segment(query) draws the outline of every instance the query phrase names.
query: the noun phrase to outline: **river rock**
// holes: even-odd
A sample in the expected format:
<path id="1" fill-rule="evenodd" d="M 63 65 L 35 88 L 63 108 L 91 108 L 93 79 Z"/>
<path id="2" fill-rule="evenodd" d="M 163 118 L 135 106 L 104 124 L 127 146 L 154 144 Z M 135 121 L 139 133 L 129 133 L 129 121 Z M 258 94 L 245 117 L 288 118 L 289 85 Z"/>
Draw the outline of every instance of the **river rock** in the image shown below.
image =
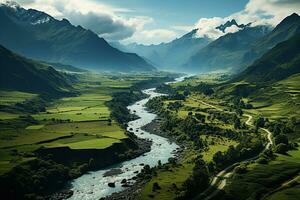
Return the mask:
<path id="1" fill-rule="evenodd" d="M 113 182 L 109 183 L 108 182 L 108 186 L 114 188 L 115 187 L 115 183 Z"/>
<path id="2" fill-rule="evenodd" d="M 119 168 L 115 168 L 113 169 L 112 169 L 104 173 L 103 176 L 104 177 L 117 175 L 123 173 L 123 171 Z"/>
<path id="3" fill-rule="evenodd" d="M 127 181 L 128 180 L 124 179 L 120 182 L 123 184 L 127 182 Z"/>

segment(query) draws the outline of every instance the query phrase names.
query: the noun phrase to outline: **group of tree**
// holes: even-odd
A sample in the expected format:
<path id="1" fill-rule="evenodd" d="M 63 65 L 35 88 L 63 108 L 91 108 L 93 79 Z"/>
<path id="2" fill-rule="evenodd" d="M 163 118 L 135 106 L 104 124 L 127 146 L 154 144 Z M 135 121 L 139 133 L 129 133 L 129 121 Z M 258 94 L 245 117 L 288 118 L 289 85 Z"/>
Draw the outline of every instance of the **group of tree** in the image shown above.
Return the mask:
<path id="1" fill-rule="evenodd" d="M 262 142 L 258 140 L 252 142 L 250 138 L 246 141 L 241 141 L 236 147 L 232 146 L 229 146 L 229 149 L 225 152 L 218 151 L 218 152 L 214 154 L 213 159 L 216 169 L 222 169 L 238 161 L 239 161 L 253 157 L 257 156 L 262 150 L 264 147 Z"/>
<path id="2" fill-rule="evenodd" d="M 128 111 L 127 106 L 134 102 L 139 100 L 146 96 L 142 92 L 138 91 L 134 91 L 132 90 L 128 92 L 122 92 L 114 93 L 112 96 L 112 100 L 108 102 L 107 103 L 107 104 L 111 111 L 111 119 L 115 119 L 117 122 L 123 126 L 125 126 L 125 124 L 134 118 L 134 116 L 130 114 L 129 109 Z"/>

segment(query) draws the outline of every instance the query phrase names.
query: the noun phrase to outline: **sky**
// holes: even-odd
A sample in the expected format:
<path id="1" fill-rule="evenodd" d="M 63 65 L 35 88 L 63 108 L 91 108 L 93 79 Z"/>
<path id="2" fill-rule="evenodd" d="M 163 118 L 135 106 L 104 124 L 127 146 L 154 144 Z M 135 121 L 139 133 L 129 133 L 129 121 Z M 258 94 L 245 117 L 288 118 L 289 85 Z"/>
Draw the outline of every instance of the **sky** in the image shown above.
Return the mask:
<path id="1" fill-rule="evenodd" d="M 237 27 L 229 29 L 224 33 L 214 28 L 217 26 L 224 23 L 228 20 L 235 19 L 239 24 L 252 22 L 252 26 L 265 24 L 274 26 L 287 16 L 295 12 L 300 14 L 300 0 L 16 0 L 17 3 L 26 8 L 32 8 L 43 11 L 58 19 L 67 18 L 73 25 L 80 25 L 95 32 L 95 33 L 109 41 L 118 41 L 125 44 L 134 42 L 142 44 L 158 44 L 162 42 L 168 42 L 196 28 L 198 29 L 197 36 L 202 37 L 206 36 L 210 38 L 215 39 L 229 32 L 234 32 L 239 31 Z"/>

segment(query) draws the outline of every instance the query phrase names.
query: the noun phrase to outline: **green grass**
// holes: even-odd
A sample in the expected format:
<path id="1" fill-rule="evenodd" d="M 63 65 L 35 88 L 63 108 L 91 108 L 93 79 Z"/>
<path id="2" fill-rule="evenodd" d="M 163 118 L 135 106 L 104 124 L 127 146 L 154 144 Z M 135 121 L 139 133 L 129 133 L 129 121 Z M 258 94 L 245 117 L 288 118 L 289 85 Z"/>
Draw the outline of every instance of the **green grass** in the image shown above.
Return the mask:
<path id="1" fill-rule="evenodd" d="M 36 130 L 40 129 L 44 127 L 44 125 L 32 125 L 27 127 L 24 129 L 31 130 Z"/>
<path id="2" fill-rule="evenodd" d="M 218 138 L 220 137 L 202 135 L 201 137 L 202 139 L 207 141 L 209 145 L 207 149 L 202 153 L 203 157 L 203 160 L 208 163 L 212 161 L 213 157 L 214 154 L 219 151 L 223 152 L 227 151 L 230 145 L 235 146 L 238 144 L 237 142 L 226 138 Z"/>
<path id="3" fill-rule="evenodd" d="M 87 140 L 75 142 L 69 143 L 62 143 L 56 142 L 48 144 L 45 146 L 50 148 L 53 147 L 68 147 L 72 149 L 104 149 L 110 147 L 112 144 L 117 143 L 121 143 L 121 141 L 117 139 L 109 138 L 93 138 Z"/>
<path id="4" fill-rule="evenodd" d="M 21 103 L 25 101 L 33 98 L 37 96 L 37 94 L 28 93 L 16 91 L 1 91 L 0 89 L 0 105 L 3 106 L 12 106 L 16 104 L 17 103 Z M 20 113 L 16 113 L 16 112 L 13 113 L 5 111 L 0 111 L 0 120 L 4 120 L 15 119 L 19 117 L 20 115 Z"/>
<path id="5" fill-rule="evenodd" d="M 275 193 L 274 194 L 267 198 L 267 200 L 299 200 L 300 194 L 300 183 L 297 183 L 299 184 L 295 186 L 290 188 L 285 189 Z"/>
<path id="6" fill-rule="evenodd" d="M 259 164 L 257 163 L 248 165 L 248 172 L 243 174 L 235 174 L 228 184 L 225 189 L 226 193 L 228 193 L 233 196 L 237 199 L 241 200 L 245 199 L 249 200 L 254 199 L 257 194 L 263 195 L 272 190 L 277 188 L 283 183 L 291 179 L 300 172 L 300 149 L 294 150 L 288 152 L 288 155 L 280 155 L 273 161 L 268 164 Z"/>
<path id="7" fill-rule="evenodd" d="M 123 130 L 117 123 L 113 122 L 110 126 L 107 121 L 110 117 L 110 111 L 105 103 L 110 100 L 113 93 L 123 91 L 128 91 L 130 86 L 137 81 L 149 79 L 152 75 L 123 75 L 114 77 L 110 75 L 96 74 L 83 74 L 79 76 L 80 82 L 72 86 L 80 92 L 80 96 L 62 98 L 50 103 L 45 112 L 32 115 L 35 119 L 39 121 L 38 125 L 23 126 L 13 128 L 2 126 L 0 138 L 0 174 L 7 172 L 13 167 L 25 161 L 35 158 L 33 152 L 42 146 L 50 148 L 64 146 L 70 147 L 72 149 L 102 149 L 107 148 L 116 143 L 122 142 L 122 140 L 127 138 Z M 23 93 L 15 91 L 8 92 L 0 91 L 1 100 L 0 105 L 13 105 L 16 103 L 20 103 L 36 96 L 35 94 Z M 31 113 L 9 113 L 6 111 L 0 111 L 0 120 L 9 120 L 13 119 L 17 122 L 20 115 L 26 115 Z M 71 121 L 68 123 L 59 123 L 58 119 Z"/>
<path id="8" fill-rule="evenodd" d="M 40 143 L 46 141 L 60 138 L 64 136 L 68 136 L 75 135 L 80 133 L 100 137 L 108 137 L 116 139 L 123 139 L 127 137 L 122 129 L 115 123 L 110 126 L 105 122 L 100 121 L 96 122 L 92 122 L 72 123 L 66 123 L 49 125 L 45 125 L 31 126 L 30 128 L 9 130 L 3 131 L 0 142 L 0 148 L 6 147 L 10 147 L 22 145 L 26 145 Z"/>
<path id="9" fill-rule="evenodd" d="M 261 115 L 269 118 L 272 120 L 276 120 L 286 118 L 295 117 L 299 118 L 300 114 L 300 74 L 296 74 L 288 78 L 277 83 L 272 85 L 272 87 L 267 88 L 260 91 L 254 94 L 249 98 L 251 98 L 250 103 L 254 105 L 254 109 L 248 110 L 247 111 L 252 113 L 256 115 Z"/>
<path id="10" fill-rule="evenodd" d="M 4 120 L 15 119 L 19 117 L 21 115 L 19 114 L 4 112 L 0 111 L 0 120 Z"/>
<path id="11" fill-rule="evenodd" d="M 37 94 L 28 93 L 16 91 L 0 91 L 0 105 L 13 105 L 17 103 L 21 103 L 32 98 L 37 96 Z"/>
<path id="12" fill-rule="evenodd" d="M 47 108 L 46 112 L 35 115 L 34 114 L 34 118 L 38 120 L 51 120 L 52 118 L 57 119 L 76 121 L 87 121 L 102 120 L 106 120 L 109 118 L 110 112 L 108 108 L 104 103 L 111 100 L 111 96 L 104 93 L 100 88 L 97 89 L 90 90 L 77 97 L 70 97 L 61 99 L 53 103 L 53 105 Z"/>
<path id="13" fill-rule="evenodd" d="M 175 199 L 176 195 L 177 189 L 173 187 L 173 184 L 176 184 L 177 188 L 183 187 L 182 186 L 182 185 L 192 174 L 193 166 L 194 168 L 193 160 L 196 156 L 195 152 L 189 152 L 182 161 L 181 161 L 179 166 L 171 166 L 169 170 L 160 169 L 157 173 L 157 176 L 155 176 L 145 185 L 140 193 L 140 199 L 147 199 L 164 200 Z M 154 182 L 157 182 L 161 188 L 162 189 L 155 192 L 152 191 L 152 187 Z"/>

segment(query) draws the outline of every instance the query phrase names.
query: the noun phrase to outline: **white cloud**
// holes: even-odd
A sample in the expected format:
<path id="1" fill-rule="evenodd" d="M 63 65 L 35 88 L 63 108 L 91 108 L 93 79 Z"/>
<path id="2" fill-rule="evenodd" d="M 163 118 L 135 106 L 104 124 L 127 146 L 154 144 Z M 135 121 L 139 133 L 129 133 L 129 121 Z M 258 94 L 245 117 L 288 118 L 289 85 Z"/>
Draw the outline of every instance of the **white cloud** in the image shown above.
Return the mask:
<path id="1" fill-rule="evenodd" d="M 295 12 L 295 13 L 299 13 L 300 11 L 300 1 L 298 0 L 250 0 L 248 4 L 246 6 L 245 10 L 241 13 L 250 18 L 257 19 L 254 23 L 260 24 L 264 24 L 266 23 L 275 26 L 287 16 L 290 15 Z"/>
<path id="2" fill-rule="evenodd" d="M 234 26 L 227 28 L 225 33 L 215 28 L 221 24 L 225 24 L 227 20 L 235 19 L 238 24 L 246 24 L 252 21 L 252 26 L 264 24 L 268 24 L 274 26 L 287 16 L 295 12 L 299 14 L 300 10 L 300 0 L 249 0 L 244 9 L 240 11 L 223 18 L 219 17 L 207 18 L 201 18 L 192 26 L 179 25 L 161 29 L 156 27 L 153 29 L 146 28 L 148 24 L 154 23 L 154 19 L 147 16 L 142 16 L 124 17 L 124 13 L 129 13 L 133 11 L 125 8 L 113 7 L 95 0 L 17 0 L 18 3 L 27 8 L 34 8 L 50 14 L 59 19 L 66 18 L 72 23 L 92 30 L 97 33 L 102 37 L 109 40 L 122 40 L 126 43 L 131 42 L 137 42 L 146 44 L 166 42 L 176 38 L 179 34 L 188 32 L 195 28 L 199 29 L 197 33 L 197 37 L 207 37 L 215 39 L 227 33 L 233 33 L 240 29 Z"/>
<path id="3" fill-rule="evenodd" d="M 299 14 L 300 10 L 300 0 L 250 0 L 242 11 L 235 13 L 231 14 L 231 15 L 224 18 L 217 17 L 211 18 L 202 18 L 195 24 L 195 28 L 198 28 L 197 37 L 203 37 L 205 36 L 210 38 L 215 39 L 230 32 L 231 33 L 236 32 L 240 29 L 234 25 L 229 28 L 227 28 L 225 34 L 214 28 L 225 23 L 229 20 L 234 19 L 236 20 L 238 24 L 248 24 L 250 21 L 252 24 L 252 26 L 261 25 L 266 25 L 275 26 L 286 17 L 294 12 Z"/>
<path id="4" fill-rule="evenodd" d="M 175 30 L 183 31 L 187 32 L 191 31 L 194 27 L 194 26 L 178 25 L 173 26 L 171 28 Z"/>
<path id="5" fill-rule="evenodd" d="M 213 18 L 202 18 L 195 24 L 195 28 L 199 29 L 198 30 L 197 33 L 197 37 L 206 37 L 214 39 L 216 39 L 222 35 L 223 35 L 223 32 L 215 28 L 221 24 L 225 23 L 227 21 L 224 19 L 219 17 L 215 17 Z"/>
<path id="6" fill-rule="evenodd" d="M 178 34 L 174 31 L 166 29 L 152 29 L 150 30 L 144 30 L 135 32 L 135 34 L 130 38 L 124 41 L 124 43 L 130 43 L 139 41 L 143 41 L 141 42 L 146 45 L 155 44 L 159 44 L 163 42 L 168 42 L 174 39 L 177 35 Z"/>
<path id="7" fill-rule="evenodd" d="M 119 15 L 123 13 L 132 12 L 125 8 L 121 8 L 113 7 L 97 2 L 93 0 L 60 0 L 20 0 L 17 2 L 26 8 L 32 8 L 43 11 L 59 19 L 66 18 L 74 25 L 80 25 L 83 27 L 91 30 L 98 34 L 99 36 L 109 40 L 120 40 L 128 38 L 132 36 L 136 30 L 141 30 L 145 24 L 150 23 L 154 20 L 150 17 L 144 16 L 137 16 L 126 18 Z"/>

